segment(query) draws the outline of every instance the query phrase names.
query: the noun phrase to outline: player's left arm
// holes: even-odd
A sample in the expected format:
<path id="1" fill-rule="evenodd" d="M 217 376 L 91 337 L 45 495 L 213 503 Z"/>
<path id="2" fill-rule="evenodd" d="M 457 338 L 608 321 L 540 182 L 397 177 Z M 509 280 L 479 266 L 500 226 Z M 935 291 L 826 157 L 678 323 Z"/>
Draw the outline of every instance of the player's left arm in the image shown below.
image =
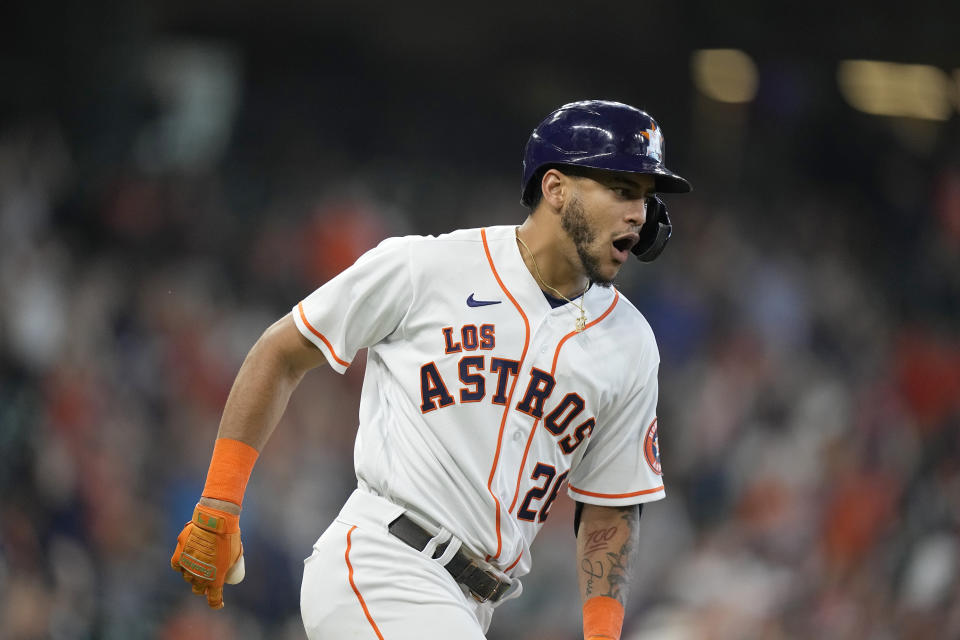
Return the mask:
<path id="1" fill-rule="evenodd" d="M 589 640 L 619 640 L 629 588 L 634 551 L 638 546 L 639 505 L 612 507 L 578 503 L 579 524 L 577 531 L 577 559 L 579 588 L 584 606 L 584 639 Z"/>

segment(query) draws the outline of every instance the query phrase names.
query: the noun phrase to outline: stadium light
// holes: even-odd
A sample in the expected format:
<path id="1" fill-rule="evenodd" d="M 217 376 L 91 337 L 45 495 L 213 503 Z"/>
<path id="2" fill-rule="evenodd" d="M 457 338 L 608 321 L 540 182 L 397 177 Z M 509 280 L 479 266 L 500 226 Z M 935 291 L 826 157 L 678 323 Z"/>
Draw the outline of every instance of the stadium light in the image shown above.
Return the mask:
<path id="1" fill-rule="evenodd" d="M 752 101 L 756 96 L 758 81 L 758 74 L 756 65 L 750 56 L 741 50 L 733 49 L 706 49 L 694 51 L 691 57 L 691 71 L 695 85 L 699 91 L 709 98 L 726 103 L 744 103 Z"/>
<path id="2" fill-rule="evenodd" d="M 855 109 L 874 115 L 896 116 L 937 121 L 947 120 L 951 116 L 950 80 L 946 73 L 935 67 L 926 65 L 903 64 L 866 60 L 844 60 L 838 66 L 837 79 L 840 90 L 847 102 Z"/>

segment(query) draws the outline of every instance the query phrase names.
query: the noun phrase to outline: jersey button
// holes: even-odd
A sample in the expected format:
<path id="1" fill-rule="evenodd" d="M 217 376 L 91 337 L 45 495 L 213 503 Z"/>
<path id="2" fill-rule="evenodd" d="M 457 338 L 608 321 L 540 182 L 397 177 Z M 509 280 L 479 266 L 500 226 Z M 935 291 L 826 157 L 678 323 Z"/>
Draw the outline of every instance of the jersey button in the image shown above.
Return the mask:
<path id="1" fill-rule="evenodd" d="M 520 430 L 515 430 L 512 436 L 514 440 L 518 442 L 522 442 L 523 438 L 523 432 Z"/>

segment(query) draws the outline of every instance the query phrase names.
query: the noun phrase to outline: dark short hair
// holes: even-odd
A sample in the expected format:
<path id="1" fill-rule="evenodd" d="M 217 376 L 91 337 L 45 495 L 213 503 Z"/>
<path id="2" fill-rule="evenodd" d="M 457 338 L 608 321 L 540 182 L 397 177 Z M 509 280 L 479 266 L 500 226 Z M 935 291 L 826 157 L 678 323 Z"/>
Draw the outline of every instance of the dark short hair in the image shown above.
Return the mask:
<path id="1" fill-rule="evenodd" d="M 573 165 L 555 164 L 541 166 L 533 175 L 531 179 L 531 183 L 537 186 L 531 191 L 530 198 L 529 207 L 531 211 L 535 210 L 539 204 L 542 198 L 542 187 L 541 185 L 544 174 L 551 169 L 555 169 L 565 175 L 573 177 L 590 177 L 598 172 L 594 169 Z"/>

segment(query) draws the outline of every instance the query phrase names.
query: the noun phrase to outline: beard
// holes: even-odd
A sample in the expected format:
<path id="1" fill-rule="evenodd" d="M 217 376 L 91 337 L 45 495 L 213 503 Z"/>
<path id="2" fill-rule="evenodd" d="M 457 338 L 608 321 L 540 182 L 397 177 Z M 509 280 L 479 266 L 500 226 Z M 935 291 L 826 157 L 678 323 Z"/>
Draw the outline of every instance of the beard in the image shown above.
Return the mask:
<path id="1" fill-rule="evenodd" d="M 604 287 L 608 287 L 612 284 L 613 280 L 601 274 L 599 260 L 589 252 L 590 245 L 595 241 L 597 234 L 590 226 L 586 218 L 584 210 L 579 198 L 574 197 L 567 204 L 561 212 L 561 225 L 573 242 L 579 258 L 584 269 L 585 274 L 591 282 Z"/>

